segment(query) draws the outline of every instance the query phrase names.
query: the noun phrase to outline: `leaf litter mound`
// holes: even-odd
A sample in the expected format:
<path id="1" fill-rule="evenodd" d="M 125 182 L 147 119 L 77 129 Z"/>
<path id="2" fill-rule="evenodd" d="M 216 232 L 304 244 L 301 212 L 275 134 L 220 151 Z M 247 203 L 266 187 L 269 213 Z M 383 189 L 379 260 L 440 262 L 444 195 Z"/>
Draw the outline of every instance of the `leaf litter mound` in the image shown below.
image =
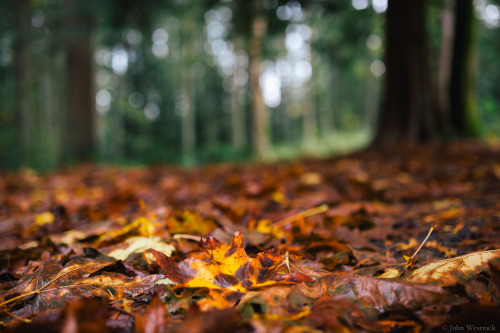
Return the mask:
<path id="1" fill-rule="evenodd" d="M 330 160 L 307 160 L 269 165 L 226 165 L 206 167 L 188 171 L 165 167 L 123 169 L 97 166 L 85 166 L 44 176 L 30 170 L 0 175 L 0 328 L 8 332 L 42 331 L 53 332 L 306 332 L 338 331 L 347 332 L 401 332 L 439 331 L 452 327 L 472 331 L 497 330 L 500 304 L 500 151 L 498 147 L 469 142 L 437 147 L 424 146 L 397 152 L 368 151 Z"/>

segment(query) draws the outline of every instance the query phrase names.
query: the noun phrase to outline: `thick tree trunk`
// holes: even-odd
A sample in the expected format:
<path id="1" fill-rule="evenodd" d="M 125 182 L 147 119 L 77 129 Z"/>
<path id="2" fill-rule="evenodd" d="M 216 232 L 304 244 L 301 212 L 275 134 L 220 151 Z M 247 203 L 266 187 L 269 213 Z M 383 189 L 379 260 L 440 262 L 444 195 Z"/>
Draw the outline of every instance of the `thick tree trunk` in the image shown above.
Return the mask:
<path id="1" fill-rule="evenodd" d="M 437 98 L 432 84 L 429 54 L 429 49 L 425 27 L 425 0 L 389 0 L 386 16 L 386 64 L 387 68 L 385 84 L 385 92 L 383 104 L 374 143 L 375 146 L 393 146 L 403 144 L 412 144 L 431 139 L 438 136 Z"/>
<path id="2" fill-rule="evenodd" d="M 249 46 L 250 66 L 249 77 L 250 75 L 250 89 L 252 97 L 252 135 L 254 151 L 258 159 L 264 160 L 269 152 L 269 128 L 267 110 L 259 83 L 260 73 L 260 66 L 262 58 L 262 50 L 263 38 L 267 29 L 267 22 L 263 12 L 263 0 L 253 0 L 253 10 L 254 12 L 252 26 L 252 33 Z"/>
<path id="3" fill-rule="evenodd" d="M 456 0 L 455 5 L 455 29 L 453 50 L 452 68 L 450 86 L 450 120 L 452 127 L 453 135 L 457 137 L 464 137 L 477 136 L 479 129 L 479 124 L 474 91 L 475 81 L 475 61 L 474 57 L 475 43 L 475 24 L 473 0 Z"/>
<path id="4" fill-rule="evenodd" d="M 94 145 L 95 109 L 94 104 L 93 65 L 92 67 L 93 52 L 91 40 L 91 23 L 89 15 L 83 10 L 81 5 L 74 0 L 69 0 L 65 2 L 68 15 L 65 21 L 66 22 L 67 34 L 65 39 L 67 74 L 67 103 L 68 107 L 66 117 L 66 130 L 64 142 L 66 146 L 65 153 L 68 160 L 84 161 L 89 160 L 92 156 Z"/>

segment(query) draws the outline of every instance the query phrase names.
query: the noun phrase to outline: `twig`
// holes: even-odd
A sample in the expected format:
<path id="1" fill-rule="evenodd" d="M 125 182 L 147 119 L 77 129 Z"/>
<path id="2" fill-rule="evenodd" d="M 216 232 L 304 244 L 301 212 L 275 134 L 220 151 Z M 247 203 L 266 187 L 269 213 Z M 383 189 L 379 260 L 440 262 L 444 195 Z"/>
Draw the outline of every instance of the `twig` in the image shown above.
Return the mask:
<path id="1" fill-rule="evenodd" d="M 412 258 L 414 258 L 416 256 L 423 246 L 427 241 L 431 234 L 435 228 L 435 225 L 432 225 L 427 235 L 419 247 L 411 257 Z"/>
<path id="2" fill-rule="evenodd" d="M 273 222 L 273 226 L 280 228 L 289 224 L 293 223 L 301 218 L 305 218 L 314 215 L 326 212 L 329 208 L 328 205 L 324 204 L 317 207 L 314 207 L 293 215 L 281 220 L 274 223 Z"/>
<path id="3" fill-rule="evenodd" d="M 292 273 L 290 267 L 289 253 L 290 252 L 286 251 L 284 258 L 277 268 L 278 269 L 285 264 L 288 269 L 289 273 Z"/>
<path id="4" fill-rule="evenodd" d="M 1 311 L 2 311 L 8 315 L 11 316 L 16 319 L 25 323 L 29 323 L 32 321 L 28 319 L 25 319 L 14 314 L 7 311 L 8 310 L 2 309 L 4 310 L 0 310 Z"/>
<path id="5" fill-rule="evenodd" d="M 411 257 L 408 257 L 404 256 L 406 261 L 407 261 L 407 266 L 409 267 L 415 263 L 416 261 L 415 256 L 416 258 L 416 256 L 423 246 L 427 241 L 431 234 L 435 228 L 435 225 L 433 224 L 430 229 L 427 235 L 423 241 L 420 245 L 418 249 L 415 251 Z"/>
<path id="6" fill-rule="evenodd" d="M 201 240 L 205 241 L 204 237 L 192 235 L 186 234 L 175 234 L 173 237 L 173 239 L 184 239 L 193 240 L 199 242 Z"/>

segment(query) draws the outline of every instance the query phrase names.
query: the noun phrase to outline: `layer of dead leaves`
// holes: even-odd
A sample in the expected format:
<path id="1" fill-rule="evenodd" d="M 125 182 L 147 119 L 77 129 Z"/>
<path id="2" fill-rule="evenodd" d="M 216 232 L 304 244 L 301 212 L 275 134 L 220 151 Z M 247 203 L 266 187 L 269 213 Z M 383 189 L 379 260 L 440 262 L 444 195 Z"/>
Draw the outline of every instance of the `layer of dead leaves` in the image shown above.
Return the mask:
<path id="1" fill-rule="evenodd" d="M 476 143 L 463 143 L 440 147 L 421 147 L 398 152 L 365 152 L 337 159 L 248 166 L 224 165 L 187 171 L 163 167 L 125 169 L 89 166 L 43 176 L 29 170 L 0 176 L 0 330 L 12 332 L 36 331 L 59 332 L 303 332 L 340 331 L 344 332 L 449 331 L 451 327 L 498 329 L 500 307 L 500 149 Z"/>

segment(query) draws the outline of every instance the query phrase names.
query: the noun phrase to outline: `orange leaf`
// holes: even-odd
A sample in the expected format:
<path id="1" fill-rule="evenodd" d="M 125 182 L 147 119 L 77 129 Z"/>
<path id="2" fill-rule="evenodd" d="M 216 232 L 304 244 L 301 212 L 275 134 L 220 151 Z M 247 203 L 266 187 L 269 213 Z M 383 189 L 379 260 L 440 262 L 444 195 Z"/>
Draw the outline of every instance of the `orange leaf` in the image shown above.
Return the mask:
<path id="1" fill-rule="evenodd" d="M 150 249 L 160 265 L 165 271 L 168 278 L 172 281 L 184 287 L 197 288 L 204 287 L 212 289 L 224 289 L 234 291 L 244 292 L 265 286 L 280 284 L 294 284 L 306 281 L 310 283 L 313 279 L 301 273 L 279 274 L 278 270 L 281 266 L 283 260 L 278 249 L 272 249 L 264 252 L 258 253 L 256 258 L 248 257 L 242 245 L 243 240 L 241 232 L 236 232 L 231 243 L 222 243 L 209 234 L 205 242 L 201 241 L 201 247 L 210 255 L 211 263 L 206 262 L 190 257 L 179 263 L 175 263 L 172 259 L 160 252 Z"/>

